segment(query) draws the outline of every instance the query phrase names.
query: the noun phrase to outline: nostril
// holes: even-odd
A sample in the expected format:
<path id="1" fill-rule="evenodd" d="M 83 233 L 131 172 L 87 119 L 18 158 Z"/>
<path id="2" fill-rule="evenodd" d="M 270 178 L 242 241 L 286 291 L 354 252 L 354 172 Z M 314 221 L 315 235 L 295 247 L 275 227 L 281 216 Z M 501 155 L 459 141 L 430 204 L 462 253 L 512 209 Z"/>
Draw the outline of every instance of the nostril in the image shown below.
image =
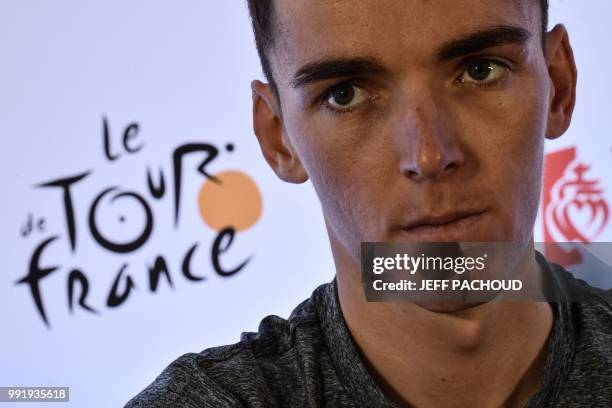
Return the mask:
<path id="1" fill-rule="evenodd" d="M 427 177 L 425 177 L 420 173 L 418 171 L 410 170 L 405 170 L 403 173 L 405 177 L 406 177 L 414 181 L 421 181 L 425 179 Z"/>
<path id="2" fill-rule="evenodd" d="M 456 171 L 461 167 L 461 163 L 456 161 L 452 161 L 443 167 L 441 166 L 436 168 L 433 166 L 414 166 L 402 169 L 402 174 L 406 177 L 414 181 L 422 181 L 428 179 L 434 180 L 439 178 L 445 175 L 452 173 Z"/>
<path id="3" fill-rule="evenodd" d="M 449 163 L 445 168 L 444 171 L 447 172 L 453 171 L 457 169 L 458 167 L 457 163 L 455 162 L 451 162 L 453 163 Z"/>

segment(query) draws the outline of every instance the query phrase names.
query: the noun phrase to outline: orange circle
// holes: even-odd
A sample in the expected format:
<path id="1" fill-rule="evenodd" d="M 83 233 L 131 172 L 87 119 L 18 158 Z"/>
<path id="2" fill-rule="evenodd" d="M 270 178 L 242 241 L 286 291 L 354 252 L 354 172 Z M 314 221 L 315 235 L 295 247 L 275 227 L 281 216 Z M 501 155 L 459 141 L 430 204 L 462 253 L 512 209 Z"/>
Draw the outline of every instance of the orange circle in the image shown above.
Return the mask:
<path id="1" fill-rule="evenodd" d="M 262 213 L 262 198 L 256 183 L 245 173 L 238 171 L 224 171 L 214 176 L 220 181 L 207 179 L 200 189 L 198 196 L 198 208 L 203 221 L 211 228 L 215 230 L 231 227 L 238 231 L 246 230 L 256 223 Z"/>

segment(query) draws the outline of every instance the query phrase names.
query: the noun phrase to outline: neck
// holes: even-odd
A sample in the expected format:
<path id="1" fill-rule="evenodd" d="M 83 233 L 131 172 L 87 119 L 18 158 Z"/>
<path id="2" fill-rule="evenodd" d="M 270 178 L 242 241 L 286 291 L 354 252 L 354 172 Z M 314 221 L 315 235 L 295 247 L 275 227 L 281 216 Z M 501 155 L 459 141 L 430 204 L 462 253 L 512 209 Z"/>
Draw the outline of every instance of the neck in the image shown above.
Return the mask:
<path id="1" fill-rule="evenodd" d="M 552 326 L 552 312 L 548 303 L 526 302 L 491 302 L 451 313 L 435 313 L 413 303 L 395 302 L 367 302 L 361 285 L 359 265 L 343 257 L 344 253 L 331 242 L 337 269 L 338 295 L 343 316 L 365 364 L 383 391 L 391 398 L 402 404 L 417 406 L 461 407 L 524 406 L 540 386 L 545 360 L 546 343 Z M 533 258 L 533 267 L 540 273 L 531 244 L 525 252 L 526 265 Z"/>

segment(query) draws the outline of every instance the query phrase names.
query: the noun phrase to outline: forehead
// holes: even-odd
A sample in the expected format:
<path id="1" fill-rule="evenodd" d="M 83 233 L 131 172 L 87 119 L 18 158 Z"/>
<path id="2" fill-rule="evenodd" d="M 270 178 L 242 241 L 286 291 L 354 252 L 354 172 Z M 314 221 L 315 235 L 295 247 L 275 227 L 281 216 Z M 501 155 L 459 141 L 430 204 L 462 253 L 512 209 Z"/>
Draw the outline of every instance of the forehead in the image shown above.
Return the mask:
<path id="1" fill-rule="evenodd" d="M 439 46 L 448 41 L 483 28 L 502 25 L 522 27 L 532 32 L 534 38 L 539 38 L 540 10 L 538 0 L 296 0 L 275 0 L 276 22 L 275 46 L 272 51 L 274 72 L 282 81 L 286 73 L 301 65 L 325 58 L 338 57 L 367 56 L 391 63 L 393 59 L 403 62 L 407 59 L 414 62 L 431 58 Z"/>

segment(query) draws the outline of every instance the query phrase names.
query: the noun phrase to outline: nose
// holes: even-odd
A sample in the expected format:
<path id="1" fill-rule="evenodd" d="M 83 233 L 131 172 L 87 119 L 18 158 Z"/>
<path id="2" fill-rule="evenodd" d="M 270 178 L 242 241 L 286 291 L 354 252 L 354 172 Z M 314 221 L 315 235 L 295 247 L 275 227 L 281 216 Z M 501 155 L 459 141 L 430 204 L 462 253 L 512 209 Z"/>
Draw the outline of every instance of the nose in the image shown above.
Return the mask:
<path id="1" fill-rule="evenodd" d="M 429 180 L 438 180 L 455 172 L 464 164 L 465 156 L 456 134 L 457 130 L 451 125 L 441 109 L 437 106 L 434 100 L 430 99 L 402 110 L 397 140 L 400 151 L 400 170 L 403 175 L 417 182 Z"/>

